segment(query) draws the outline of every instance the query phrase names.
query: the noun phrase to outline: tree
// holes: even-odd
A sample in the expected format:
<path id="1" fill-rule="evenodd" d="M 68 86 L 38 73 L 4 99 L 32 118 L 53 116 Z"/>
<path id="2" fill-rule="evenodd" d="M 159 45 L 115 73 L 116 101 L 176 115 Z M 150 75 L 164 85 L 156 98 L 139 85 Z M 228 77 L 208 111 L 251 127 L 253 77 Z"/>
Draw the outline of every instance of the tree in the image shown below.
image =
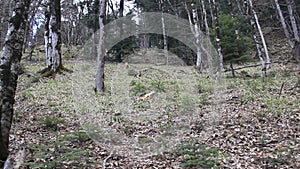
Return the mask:
<path id="1" fill-rule="evenodd" d="M 249 60 L 249 55 L 247 55 L 247 51 L 253 46 L 252 43 L 251 37 L 247 33 L 250 29 L 244 18 L 240 17 L 240 18 L 233 17 L 227 14 L 221 13 L 219 16 L 220 36 L 222 39 L 222 53 L 224 57 L 224 62 L 230 63 L 231 68 L 233 77 L 235 77 L 234 71 L 233 68 L 233 63 L 238 63 L 245 62 Z M 214 32 L 212 32 L 212 35 L 214 35 Z"/>
<path id="2" fill-rule="evenodd" d="M 212 0 L 213 6 L 213 12 L 215 28 L 215 41 L 217 45 L 217 51 L 219 58 L 219 63 L 216 78 L 217 81 L 220 81 L 222 69 L 223 69 L 223 57 L 221 43 L 220 33 L 219 18 L 219 8 L 220 4 L 219 0 Z"/>
<path id="3" fill-rule="evenodd" d="M 294 15 L 294 11 L 293 7 L 295 3 L 294 2 L 293 0 L 286 0 L 286 2 L 288 6 L 288 13 L 289 11 L 290 20 L 292 27 L 294 35 L 295 40 L 299 42 L 300 42 L 300 38 L 297 25 L 296 20 Z"/>
<path id="4" fill-rule="evenodd" d="M 271 68 L 270 67 L 271 62 L 270 59 L 267 45 L 265 40 L 264 35 L 262 31 L 261 26 L 259 22 L 258 16 L 254 8 L 252 0 L 248 0 L 250 9 L 254 18 L 257 28 L 258 31 L 260 35 L 261 39 L 263 45 L 266 58 L 267 63 L 266 68 L 267 69 Z"/>
<path id="5" fill-rule="evenodd" d="M 45 39 L 46 61 L 46 68 L 39 72 L 44 76 L 50 76 L 55 74 L 59 72 L 64 69 L 62 64 L 61 51 L 61 43 L 62 45 L 61 38 L 61 9 L 60 0 L 48 0 L 47 2 L 47 6 L 45 12 L 46 23 L 45 24 Z"/>
<path id="6" fill-rule="evenodd" d="M 293 47 L 293 43 L 291 39 L 290 34 L 287 27 L 286 22 L 284 17 L 280 6 L 278 2 L 278 0 L 274 0 L 276 7 L 280 20 L 281 23 L 286 37 L 288 42 L 291 47 Z"/>
<path id="7" fill-rule="evenodd" d="M 0 64 L 0 101 L 1 105 L 0 110 L 0 117 L 1 121 L 0 130 L 1 135 L 0 140 L 0 168 L 2 168 L 8 156 L 9 136 L 13 115 L 13 107 L 15 100 L 14 98 L 16 91 L 18 75 L 20 67 L 20 62 L 22 55 L 22 49 L 24 40 L 26 23 L 28 15 L 28 11 L 30 3 L 30 0 L 15 0 L 16 5 L 15 6 L 13 14 L 9 20 L 9 24 L 7 34 L 2 51 L 1 59 Z"/>
<path id="8" fill-rule="evenodd" d="M 188 9 L 188 7 L 186 3 L 185 2 L 185 7 L 187 12 L 190 26 L 191 31 L 193 34 L 195 39 L 197 59 L 196 62 L 196 66 L 200 73 L 201 69 L 202 59 L 202 54 L 200 46 L 201 46 L 201 35 L 200 24 L 198 16 L 198 12 L 197 11 L 196 6 L 193 2 L 191 5 L 192 9 L 192 17 Z M 193 24 L 194 21 L 194 26 Z"/>
<path id="9" fill-rule="evenodd" d="M 104 31 L 104 21 L 106 12 L 107 0 L 101 0 L 100 7 L 99 18 L 100 34 L 98 48 L 98 55 L 97 60 L 98 64 L 97 68 L 95 84 L 95 92 L 104 92 L 104 64 L 105 66 L 104 53 L 103 44 L 105 32 Z"/>

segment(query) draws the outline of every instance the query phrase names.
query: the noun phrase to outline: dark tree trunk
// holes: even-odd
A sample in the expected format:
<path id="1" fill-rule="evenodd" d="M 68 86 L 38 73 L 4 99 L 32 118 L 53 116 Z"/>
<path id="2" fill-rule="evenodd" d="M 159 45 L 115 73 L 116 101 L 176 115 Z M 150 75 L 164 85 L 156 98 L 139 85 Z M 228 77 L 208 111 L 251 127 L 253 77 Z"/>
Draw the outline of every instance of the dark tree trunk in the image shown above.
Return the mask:
<path id="1" fill-rule="evenodd" d="M 104 58 L 105 52 L 103 48 L 104 33 L 104 22 L 106 11 L 107 0 L 101 0 L 100 7 L 99 17 L 100 33 L 98 49 L 98 64 L 96 73 L 95 88 L 95 92 L 104 92 L 105 87 L 104 86 L 104 67 L 105 63 Z"/>
<path id="2" fill-rule="evenodd" d="M 0 62 L 0 101 L 1 105 L 0 110 L 0 116 L 1 122 L 0 131 L 1 135 L 0 140 L 0 168 L 2 168 L 8 156 L 9 136 L 12 121 L 13 113 L 13 107 L 15 100 L 14 100 L 17 84 L 18 74 L 20 65 L 20 61 L 22 56 L 22 49 L 24 40 L 25 32 L 26 22 L 28 15 L 28 11 L 30 3 L 30 0 L 15 0 L 16 4 L 13 14 L 9 21 L 8 32 L 5 40 Z"/>

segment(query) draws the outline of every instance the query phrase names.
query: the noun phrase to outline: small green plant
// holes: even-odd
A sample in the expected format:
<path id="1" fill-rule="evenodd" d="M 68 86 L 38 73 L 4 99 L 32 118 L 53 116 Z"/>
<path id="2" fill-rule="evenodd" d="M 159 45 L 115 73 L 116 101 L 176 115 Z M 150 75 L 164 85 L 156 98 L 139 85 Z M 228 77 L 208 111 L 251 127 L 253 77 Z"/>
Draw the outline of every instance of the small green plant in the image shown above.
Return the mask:
<path id="1" fill-rule="evenodd" d="M 208 82 L 198 81 L 196 85 L 195 84 L 196 90 L 199 92 L 197 93 L 201 93 L 212 92 L 213 88 L 212 89 L 212 84 L 211 84 Z"/>
<path id="2" fill-rule="evenodd" d="M 131 87 L 130 93 L 131 92 L 133 96 L 139 96 L 145 93 L 146 93 L 147 89 L 147 87 L 143 84 L 139 82 L 132 82 L 131 85 L 132 89 Z"/>
<path id="3" fill-rule="evenodd" d="M 160 81 L 155 81 L 151 82 L 151 87 L 155 90 L 161 92 L 166 92 L 165 82 L 164 84 L 164 82 L 159 80 Z"/>
<path id="4" fill-rule="evenodd" d="M 33 75 L 35 76 L 32 76 L 30 82 L 32 83 L 36 83 L 40 81 L 41 76 L 37 75 Z"/>
<path id="5" fill-rule="evenodd" d="M 175 152 L 178 155 L 183 156 L 184 160 L 181 166 L 184 168 L 190 168 L 194 167 L 205 168 L 222 168 L 218 161 L 219 153 L 220 155 L 219 149 L 215 148 L 209 148 L 205 145 L 199 144 L 193 141 L 186 141 L 179 145 Z"/>
<path id="6" fill-rule="evenodd" d="M 42 168 L 46 169 L 61 168 L 78 168 L 80 167 L 89 168 L 89 165 L 85 162 L 89 159 L 83 158 L 87 155 L 87 151 L 79 148 L 70 148 L 69 144 L 71 144 L 70 140 L 69 142 L 65 137 L 63 138 L 58 136 L 58 135 L 52 136 L 58 139 L 57 140 L 53 142 L 54 141 L 47 140 L 40 138 L 41 142 L 38 144 L 31 144 L 27 147 L 33 152 L 33 156 L 30 157 L 29 162 L 25 163 L 26 166 L 30 168 Z"/>
<path id="7" fill-rule="evenodd" d="M 59 125 L 64 124 L 65 124 L 65 120 L 59 118 L 55 116 L 47 116 L 39 123 L 45 126 L 43 127 L 56 131 L 58 129 Z"/>
<path id="8" fill-rule="evenodd" d="M 129 69 L 127 74 L 129 75 L 127 76 L 136 76 L 137 72 L 135 69 Z"/>
<path id="9" fill-rule="evenodd" d="M 123 121 L 124 121 L 124 116 L 120 115 L 109 115 L 107 120 L 110 122 L 114 123 L 115 122 L 119 123 Z"/>

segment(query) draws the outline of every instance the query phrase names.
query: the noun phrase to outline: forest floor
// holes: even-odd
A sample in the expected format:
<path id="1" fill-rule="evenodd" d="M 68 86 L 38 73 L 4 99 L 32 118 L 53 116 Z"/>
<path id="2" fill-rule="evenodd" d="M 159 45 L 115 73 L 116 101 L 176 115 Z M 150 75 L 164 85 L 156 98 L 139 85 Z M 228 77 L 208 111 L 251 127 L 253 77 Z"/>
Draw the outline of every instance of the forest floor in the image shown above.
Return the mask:
<path id="1" fill-rule="evenodd" d="M 300 87 L 299 66 L 294 63 L 274 63 L 266 78 L 260 77 L 260 68 L 249 68 L 237 72 L 238 77 L 232 78 L 228 73 L 220 85 L 215 84 L 210 77 L 196 74 L 192 66 L 152 66 L 145 64 L 130 64 L 126 69 L 124 64 L 106 64 L 106 92 L 102 94 L 95 94 L 93 90 L 95 68 L 93 63 L 80 60 L 70 59 L 65 61 L 65 66 L 75 72 L 68 74 L 60 74 L 53 78 L 41 78 L 33 73 L 43 68 L 43 62 L 25 62 L 24 66 L 27 73 L 20 75 L 16 98 L 14 120 L 10 136 L 12 156 L 18 159 L 23 159 L 23 168 L 199 168 L 300 168 Z"/>

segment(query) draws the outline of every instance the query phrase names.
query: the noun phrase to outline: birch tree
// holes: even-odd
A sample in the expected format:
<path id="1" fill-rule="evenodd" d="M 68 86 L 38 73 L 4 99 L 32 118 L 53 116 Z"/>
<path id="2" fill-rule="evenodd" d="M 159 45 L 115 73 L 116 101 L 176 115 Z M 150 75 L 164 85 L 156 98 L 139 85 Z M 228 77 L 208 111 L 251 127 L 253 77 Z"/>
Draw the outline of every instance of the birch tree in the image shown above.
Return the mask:
<path id="1" fill-rule="evenodd" d="M 45 12 L 46 23 L 45 24 L 45 37 L 44 35 L 45 40 L 46 60 L 46 68 L 39 72 L 44 76 L 50 76 L 57 73 L 62 70 L 64 69 L 62 64 L 61 51 L 61 43 L 62 45 L 61 38 L 61 9 L 60 0 L 51 0 L 47 1 L 47 6 Z"/>
<path id="2" fill-rule="evenodd" d="M 161 20 L 162 24 L 163 36 L 163 45 L 164 57 L 167 59 L 166 64 L 166 65 L 170 64 L 167 62 L 169 62 L 168 55 L 167 51 L 168 51 L 167 37 L 166 33 L 165 24 L 164 18 L 165 20 L 164 13 L 164 0 L 160 0 L 160 8 L 162 13 Z"/>
<path id="3" fill-rule="evenodd" d="M 16 90 L 18 77 L 18 73 L 20 68 L 20 62 L 22 55 L 22 49 L 24 40 L 26 23 L 28 16 L 28 11 L 30 3 L 30 0 L 15 0 L 16 4 L 11 17 L 9 21 L 8 29 L 3 48 L 0 63 L 0 111 L 0 120 L 1 118 L 0 127 L 0 135 L 1 133 L 0 142 L 0 168 L 2 168 L 7 158 L 9 153 L 8 149 L 9 145 L 9 135 L 14 111 L 13 110 L 13 106 L 15 101 L 14 97 L 15 97 Z"/>
<path id="4" fill-rule="evenodd" d="M 219 58 L 219 63 L 216 78 L 217 81 L 220 81 L 222 69 L 223 69 L 223 57 L 221 43 L 220 33 L 219 20 L 218 16 L 219 12 L 219 0 L 212 0 L 213 5 L 213 18 L 215 26 L 215 39 L 217 46 L 217 51 Z"/>
<path id="5" fill-rule="evenodd" d="M 196 66 L 199 71 L 201 70 L 201 61 L 202 63 L 201 48 L 200 43 L 201 43 L 199 19 L 198 18 L 198 14 L 194 3 L 191 4 L 192 10 L 192 15 L 191 15 L 187 5 L 185 2 L 185 8 L 187 12 L 190 26 L 191 32 L 193 33 L 195 40 L 196 47 L 196 51 L 197 57 Z M 194 25 L 193 23 L 194 21 Z"/>
<path id="6" fill-rule="evenodd" d="M 249 9 L 248 0 L 244 0 L 243 7 L 243 12 L 249 17 L 250 25 L 253 27 L 252 36 L 256 46 L 257 54 L 258 57 L 260 61 L 262 74 L 262 77 L 266 77 L 266 66 L 265 61 L 262 55 L 260 43 L 256 34 L 258 31 L 256 22 L 254 20 L 254 15 L 253 15 L 251 10 Z"/>
<path id="7" fill-rule="evenodd" d="M 294 15 L 293 4 L 294 6 L 294 1 L 292 0 L 286 0 L 286 2 L 288 6 L 288 10 L 290 18 L 290 20 L 292 27 L 294 35 L 295 40 L 299 42 L 300 42 L 300 39 L 297 25 L 296 20 Z"/>
<path id="8" fill-rule="evenodd" d="M 280 6 L 278 2 L 278 0 L 274 0 L 276 6 L 277 12 L 279 16 L 281 24 L 283 28 L 283 30 L 287 39 L 288 42 L 291 47 L 293 47 L 293 43 L 291 39 L 290 34 L 287 27 L 286 22 L 284 17 Z"/>
<path id="9" fill-rule="evenodd" d="M 267 45 L 265 40 L 264 35 L 261 28 L 258 17 L 255 10 L 253 6 L 253 4 L 252 0 L 248 0 L 250 9 L 255 20 L 255 21 L 257 28 L 258 32 L 259 30 L 260 37 L 263 45 L 266 58 L 267 63 L 265 64 L 267 64 L 266 68 L 269 69 L 270 67 L 271 62 L 270 59 Z"/>
<path id="10" fill-rule="evenodd" d="M 105 63 L 104 56 L 104 52 L 105 52 L 103 48 L 104 38 L 105 34 L 104 29 L 104 21 L 106 12 L 107 0 L 101 0 L 99 14 L 99 24 L 100 28 L 99 37 L 98 51 L 97 62 L 96 80 L 95 81 L 95 92 L 104 92 L 104 67 Z"/>
<path id="11" fill-rule="evenodd" d="M 210 35 L 210 33 L 207 17 L 207 13 L 205 5 L 204 0 L 201 0 L 202 10 L 202 12 L 204 16 L 204 22 L 205 26 L 206 34 L 209 38 Z"/>

